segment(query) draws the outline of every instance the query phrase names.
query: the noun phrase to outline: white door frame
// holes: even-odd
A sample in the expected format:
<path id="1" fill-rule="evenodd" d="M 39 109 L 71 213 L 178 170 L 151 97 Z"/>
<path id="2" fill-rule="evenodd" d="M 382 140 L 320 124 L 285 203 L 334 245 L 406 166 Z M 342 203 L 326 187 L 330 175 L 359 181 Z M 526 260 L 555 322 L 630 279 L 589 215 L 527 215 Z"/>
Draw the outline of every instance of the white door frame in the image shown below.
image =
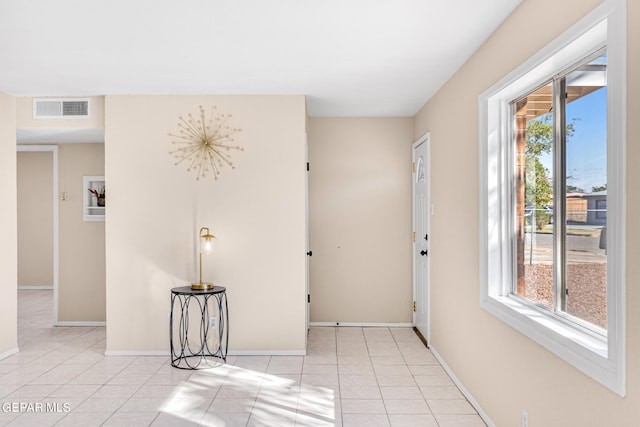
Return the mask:
<path id="1" fill-rule="evenodd" d="M 305 322 L 305 351 L 308 345 L 308 337 L 310 325 L 310 231 L 309 208 L 309 152 L 308 137 L 305 132 L 305 155 L 306 161 L 305 184 L 305 232 L 306 252 L 305 256 L 306 260 L 306 280 L 305 305 L 306 309 Z"/>
<path id="2" fill-rule="evenodd" d="M 53 219 L 53 296 L 54 303 L 53 311 L 54 315 L 53 324 L 58 324 L 58 292 L 59 270 L 59 218 L 58 181 L 58 145 L 17 145 L 17 152 L 53 152 L 53 173 L 52 182 L 53 204 L 52 221 Z"/>
<path id="3" fill-rule="evenodd" d="M 426 148 L 427 152 L 424 163 L 427 185 L 427 214 L 432 215 L 432 208 L 430 200 L 430 133 L 428 132 L 412 144 L 412 161 L 415 166 L 416 161 L 415 152 L 417 147 L 423 144 L 427 144 Z M 425 291 L 427 296 L 427 329 L 424 337 L 429 343 L 430 337 L 431 300 L 430 297 L 430 256 L 428 256 L 426 261 L 427 263 L 427 270 L 426 287 Z M 422 237 L 414 235 L 412 247 L 412 266 L 413 288 L 413 301 L 417 301 L 416 253 L 417 239 Z M 415 178 L 415 170 L 412 176 L 412 224 L 413 230 L 417 230 L 417 222 L 415 212 L 416 176 Z M 413 326 L 416 327 L 416 312 L 413 310 Z M 427 223 L 427 234 L 430 234 L 430 219 Z"/>

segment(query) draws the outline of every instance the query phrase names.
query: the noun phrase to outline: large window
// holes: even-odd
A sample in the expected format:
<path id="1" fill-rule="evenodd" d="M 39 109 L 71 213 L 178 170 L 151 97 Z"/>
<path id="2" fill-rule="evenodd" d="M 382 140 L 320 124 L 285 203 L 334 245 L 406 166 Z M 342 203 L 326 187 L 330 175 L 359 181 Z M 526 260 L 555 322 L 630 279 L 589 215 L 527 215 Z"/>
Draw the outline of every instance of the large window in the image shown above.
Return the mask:
<path id="1" fill-rule="evenodd" d="M 514 295 L 601 335 L 606 335 L 607 324 L 606 273 L 607 267 L 606 244 L 606 219 L 599 214 L 606 213 L 606 205 L 594 203 L 606 199 L 607 179 L 607 134 L 606 130 L 607 92 L 606 53 L 601 50 L 589 55 L 575 66 L 554 76 L 550 81 L 512 102 L 511 106 L 515 127 L 513 135 L 515 171 L 514 208 L 516 215 Z"/>
<path id="2" fill-rule="evenodd" d="M 481 268 L 481 307 L 620 395 L 625 395 L 625 115 L 625 24 L 624 0 L 606 0 L 603 4 L 554 41 L 479 96 Z"/>

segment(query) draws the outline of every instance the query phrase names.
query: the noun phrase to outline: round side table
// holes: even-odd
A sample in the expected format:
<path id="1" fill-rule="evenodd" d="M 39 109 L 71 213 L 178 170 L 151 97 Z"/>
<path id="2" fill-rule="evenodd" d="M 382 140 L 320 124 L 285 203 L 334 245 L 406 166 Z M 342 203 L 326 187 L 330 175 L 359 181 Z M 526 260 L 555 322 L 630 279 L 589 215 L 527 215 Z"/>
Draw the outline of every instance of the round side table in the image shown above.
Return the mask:
<path id="1" fill-rule="evenodd" d="M 226 362 L 228 343 L 228 309 L 225 287 L 217 286 L 207 290 L 195 290 L 188 286 L 171 288 L 170 340 L 171 354 L 171 366 L 182 369 L 189 369 L 208 368 L 214 366 L 216 362 Z"/>

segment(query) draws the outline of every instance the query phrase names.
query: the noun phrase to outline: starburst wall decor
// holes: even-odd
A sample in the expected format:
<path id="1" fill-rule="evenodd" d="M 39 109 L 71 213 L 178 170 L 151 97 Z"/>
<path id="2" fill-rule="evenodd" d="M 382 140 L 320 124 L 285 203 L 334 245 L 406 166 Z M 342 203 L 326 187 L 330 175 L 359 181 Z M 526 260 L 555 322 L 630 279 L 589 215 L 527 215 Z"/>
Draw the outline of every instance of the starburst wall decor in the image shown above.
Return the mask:
<path id="1" fill-rule="evenodd" d="M 178 134 L 168 133 L 174 139 L 170 142 L 178 147 L 169 153 L 177 159 L 175 166 L 184 162 L 188 164 L 187 171 L 195 171 L 197 180 L 205 177 L 211 172 L 216 180 L 225 164 L 235 170 L 235 166 L 231 160 L 230 151 L 235 150 L 243 151 L 243 148 L 237 145 L 230 145 L 236 140 L 232 137 L 242 129 L 230 127 L 227 123 L 232 116 L 228 114 L 217 113 L 215 105 L 212 107 L 208 119 L 204 107 L 199 105 L 199 117 L 194 117 L 190 112 L 186 118 L 179 116 L 179 121 L 177 125 L 180 129 Z"/>

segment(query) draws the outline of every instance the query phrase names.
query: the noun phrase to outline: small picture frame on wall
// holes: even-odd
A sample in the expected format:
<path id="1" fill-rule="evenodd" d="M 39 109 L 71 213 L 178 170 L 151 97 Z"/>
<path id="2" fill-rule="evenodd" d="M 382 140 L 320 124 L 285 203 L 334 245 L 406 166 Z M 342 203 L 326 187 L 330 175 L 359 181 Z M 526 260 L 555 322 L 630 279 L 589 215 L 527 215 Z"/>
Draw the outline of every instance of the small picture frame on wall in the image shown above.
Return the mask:
<path id="1" fill-rule="evenodd" d="M 105 183 L 104 176 L 83 176 L 83 218 L 85 222 L 105 221 L 106 202 Z"/>

